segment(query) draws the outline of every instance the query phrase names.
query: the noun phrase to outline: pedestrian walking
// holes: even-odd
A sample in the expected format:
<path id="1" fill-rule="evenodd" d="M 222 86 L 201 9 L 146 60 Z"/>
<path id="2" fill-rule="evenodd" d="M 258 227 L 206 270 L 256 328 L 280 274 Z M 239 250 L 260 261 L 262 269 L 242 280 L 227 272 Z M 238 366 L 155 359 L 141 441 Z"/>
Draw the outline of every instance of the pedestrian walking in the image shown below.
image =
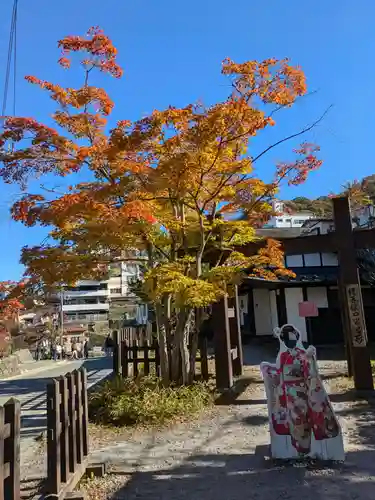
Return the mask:
<path id="1" fill-rule="evenodd" d="M 78 359 L 78 355 L 77 344 L 75 341 L 72 344 L 72 358 L 74 359 Z"/>
<path id="2" fill-rule="evenodd" d="M 57 359 L 57 351 L 56 347 L 57 347 L 55 342 L 52 342 L 51 347 L 51 357 L 55 362 Z"/>
<path id="3" fill-rule="evenodd" d="M 35 353 L 35 360 L 38 361 L 40 360 L 41 354 L 41 345 L 39 341 L 36 346 Z"/>
<path id="4" fill-rule="evenodd" d="M 88 339 L 85 339 L 83 347 L 83 352 L 85 360 L 86 359 L 88 359 L 89 355 L 89 344 Z"/>
<path id="5" fill-rule="evenodd" d="M 113 345 L 113 341 L 109 333 L 108 336 L 106 338 L 104 346 L 105 353 L 107 356 L 111 356 Z"/>
<path id="6" fill-rule="evenodd" d="M 60 343 L 59 342 L 56 346 L 56 356 L 58 360 L 62 359 L 62 347 Z"/>

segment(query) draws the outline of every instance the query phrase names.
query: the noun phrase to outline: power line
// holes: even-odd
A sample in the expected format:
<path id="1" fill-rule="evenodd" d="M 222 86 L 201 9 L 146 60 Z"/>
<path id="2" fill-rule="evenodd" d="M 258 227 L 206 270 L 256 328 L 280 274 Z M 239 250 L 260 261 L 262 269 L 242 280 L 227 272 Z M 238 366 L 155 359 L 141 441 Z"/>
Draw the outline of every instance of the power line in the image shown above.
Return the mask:
<path id="1" fill-rule="evenodd" d="M 16 65 L 17 63 L 16 58 L 17 54 L 16 49 L 16 32 L 17 14 L 18 0 L 14 0 L 13 5 L 11 23 L 9 38 L 7 60 L 5 75 L 4 92 L 3 96 L 2 109 L 2 117 L 4 117 L 6 113 L 8 95 L 10 75 L 11 73 L 12 55 L 13 57 L 13 71 L 14 75 L 13 96 L 13 112 L 15 115 L 16 99 Z"/>
<path id="2" fill-rule="evenodd" d="M 16 114 L 16 97 L 17 65 L 17 14 L 18 0 L 14 0 L 15 4 L 14 27 L 14 40 L 13 61 L 13 116 L 17 115 Z"/>

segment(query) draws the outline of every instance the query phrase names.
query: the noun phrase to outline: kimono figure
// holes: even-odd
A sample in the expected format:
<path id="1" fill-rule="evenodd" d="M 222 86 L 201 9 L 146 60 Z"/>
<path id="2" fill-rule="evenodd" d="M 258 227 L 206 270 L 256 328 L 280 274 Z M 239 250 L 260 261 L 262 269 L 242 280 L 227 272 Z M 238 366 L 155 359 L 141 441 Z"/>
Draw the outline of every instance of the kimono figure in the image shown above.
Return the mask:
<path id="1" fill-rule="evenodd" d="M 344 460 L 344 453 L 341 429 L 333 410 L 318 371 L 315 347 L 309 346 L 306 350 L 301 341 L 300 334 L 296 328 L 291 325 L 285 325 L 280 329 L 275 329 L 275 333 L 280 343 L 280 350 L 275 364 L 261 363 L 260 367 L 264 381 L 267 398 L 270 424 L 271 442 L 271 453 L 273 458 L 296 458 L 302 456 L 309 456 L 329 460 Z M 295 346 L 291 348 L 287 347 L 281 337 L 286 327 L 293 330 L 296 340 Z"/>

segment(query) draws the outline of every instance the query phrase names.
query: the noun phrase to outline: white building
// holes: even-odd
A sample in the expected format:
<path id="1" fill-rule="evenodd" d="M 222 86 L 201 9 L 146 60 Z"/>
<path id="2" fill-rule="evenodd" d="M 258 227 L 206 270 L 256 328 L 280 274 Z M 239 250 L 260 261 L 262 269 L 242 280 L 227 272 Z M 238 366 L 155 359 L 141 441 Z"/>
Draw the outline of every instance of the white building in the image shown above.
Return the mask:
<path id="1" fill-rule="evenodd" d="M 307 220 L 315 218 L 314 212 L 306 211 L 302 211 L 293 213 L 285 209 L 283 201 L 275 200 L 273 203 L 273 211 L 277 213 L 277 215 L 272 216 L 264 227 L 267 228 L 298 228 L 302 227 Z"/>
<path id="2" fill-rule="evenodd" d="M 353 229 L 369 229 L 375 227 L 375 207 L 372 205 L 368 205 L 352 210 L 352 225 Z M 335 227 L 333 218 L 313 218 L 305 221 L 301 229 L 301 235 L 326 234 L 335 230 Z"/>
<path id="3" fill-rule="evenodd" d="M 138 263 L 132 262 L 120 262 L 115 264 L 111 264 L 109 272 L 109 279 L 100 281 L 88 280 L 79 281 L 74 287 L 66 287 L 63 292 L 62 305 L 64 328 L 65 332 L 71 330 L 75 327 L 80 327 L 95 331 L 99 333 L 106 333 L 109 329 L 110 312 L 112 308 L 119 304 L 123 306 L 124 302 L 132 305 L 128 309 L 131 317 L 127 314 L 127 319 L 133 319 L 140 324 L 146 324 L 148 312 L 146 304 L 139 304 L 137 298 L 131 293 L 129 284 L 132 280 L 141 278 L 140 267 Z M 120 307 L 122 312 L 125 307 Z"/>

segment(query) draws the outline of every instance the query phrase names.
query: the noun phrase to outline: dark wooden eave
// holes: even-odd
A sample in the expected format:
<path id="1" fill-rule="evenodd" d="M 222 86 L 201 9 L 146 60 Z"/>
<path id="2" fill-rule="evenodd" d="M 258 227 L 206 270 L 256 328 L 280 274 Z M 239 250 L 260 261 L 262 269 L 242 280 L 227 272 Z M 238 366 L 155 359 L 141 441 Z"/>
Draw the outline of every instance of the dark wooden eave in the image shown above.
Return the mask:
<path id="1" fill-rule="evenodd" d="M 337 236 L 335 232 L 328 232 L 330 233 L 319 235 L 308 235 L 291 238 L 281 238 L 277 240 L 282 244 L 282 248 L 286 255 L 326 252 L 337 252 Z M 373 229 L 358 229 L 353 231 L 354 244 L 356 249 L 369 248 L 375 248 L 375 228 Z M 260 248 L 264 245 L 266 240 L 260 240 L 260 241 L 248 244 L 241 250 L 247 255 L 253 255 Z"/>

